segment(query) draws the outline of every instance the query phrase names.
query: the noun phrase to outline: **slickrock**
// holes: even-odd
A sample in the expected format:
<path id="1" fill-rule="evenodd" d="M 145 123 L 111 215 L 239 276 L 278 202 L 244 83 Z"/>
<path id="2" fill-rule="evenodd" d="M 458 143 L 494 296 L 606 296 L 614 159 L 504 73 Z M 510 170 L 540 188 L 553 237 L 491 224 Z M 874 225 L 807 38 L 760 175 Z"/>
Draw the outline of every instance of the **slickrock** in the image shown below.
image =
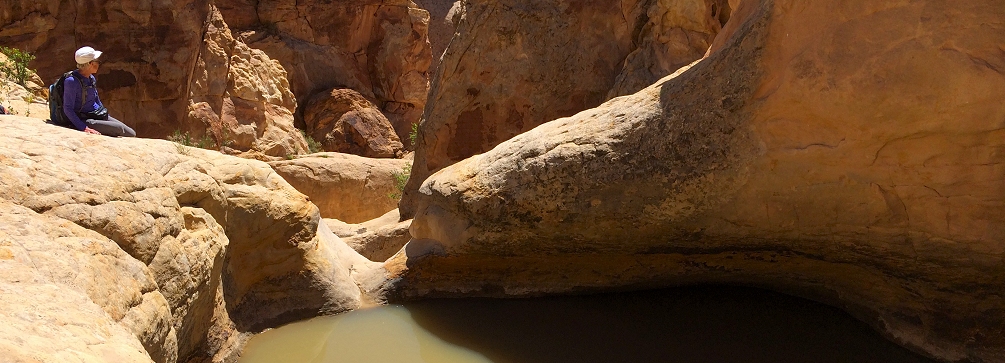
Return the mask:
<path id="1" fill-rule="evenodd" d="M 158 362 L 201 360 L 232 361 L 249 333 L 305 318 L 355 309 L 360 305 L 360 291 L 350 277 L 350 267 L 361 271 L 364 261 L 320 223 L 319 210 L 263 162 L 232 157 L 161 140 L 121 139 L 90 135 L 21 117 L 0 116 L 0 124 L 6 131 L 0 138 L 0 268 L 6 271 L 0 281 L 0 299 L 26 309 L 3 312 L 5 326 L 41 325 L 33 328 L 0 330 L 0 356 L 43 357 L 105 361 L 139 361 L 136 350 Z M 94 328 L 94 334 L 62 323 Z M 107 339 L 106 343 L 94 345 L 93 339 Z"/>
<path id="2" fill-rule="evenodd" d="M 944 361 L 1005 362 L 1005 192 L 1005 171 L 1001 158 L 1005 145 L 1005 62 L 1001 47 L 1005 38 L 1005 9 L 999 1 L 878 3 L 864 0 L 812 3 L 790 0 L 742 1 L 704 59 L 636 94 L 615 98 L 596 108 L 550 122 L 440 171 L 422 183 L 408 246 L 385 264 L 385 282 L 366 286 L 395 300 L 440 296 L 528 296 L 707 283 L 753 285 L 809 297 L 839 306 L 901 344 Z M 470 54 L 486 54 L 474 46 Z"/>
<path id="3" fill-rule="evenodd" d="M 318 153 L 296 159 L 270 162 L 273 169 L 297 190 L 307 196 L 320 210 L 321 215 L 325 218 L 337 219 L 349 223 L 360 223 L 377 218 L 394 209 L 397 201 L 392 195 L 399 192 L 397 178 L 406 178 L 410 161 L 401 159 L 373 159 L 338 153 Z"/>
<path id="4" fill-rule="evenodd" d="M 272 58 L 280 61 L 288 73 L 292 91 L 302 104 L 317 92 L 337 88 L 350 88 L 373 100 L 393 125 L 400 139 L 406 139 L 413 125 L 418 122 L 424 108 L 429 87 L 428 74 L 432 58 L 427 35 L 430 15 L 407 0 L 320 1 L 314 0 L 276 0 L 264 1 L 242 0 L 219 0 L 215 2 L 220 8 L 227 22 L 253 48 L 262 50 Z"/>
<path id="5" fill-rule="evenodd" d="M 400 251 L 411 238 L 409 228 L 412 220 L 399 221 L 400 217 L 397 208 L 378 218 L 358 224 L 351 224 L 335 219 L 323 219 L 327 226 L 351 248 L 371 261 L 384 261 Z"/>
<path id="6" fill-rule="evenodd" d="M 487 151 L 502 142 L 548 121 L 595 107 L 611 97 L 633 93 L 701 57 L 728 17 L 729 7 L 725 0 L 632 1 L 610 0 L 592 1 L 568 0 L 466 0 L 452 19 L 457 19 L 456 33 L 445 52 L 433 82 L 418 138 L 412 176 L 400 204 L 402 215 L 411 217 L 415 213 L 414 196 L 422 181 L 436 171 L 473 155 Z"/>
<path id="7" fill-rule="evenodd" d="M 349 89 L 334 89 L 329 92 L 318 93 L 306 105 L 304 116 L 307 131 L 322 147 L 324 151 L 344 153 L 373 158 L 388 158 L 395 157 L 403 153 L 403 146 L 390 123 L 375 105 L 357 92 Z"/>

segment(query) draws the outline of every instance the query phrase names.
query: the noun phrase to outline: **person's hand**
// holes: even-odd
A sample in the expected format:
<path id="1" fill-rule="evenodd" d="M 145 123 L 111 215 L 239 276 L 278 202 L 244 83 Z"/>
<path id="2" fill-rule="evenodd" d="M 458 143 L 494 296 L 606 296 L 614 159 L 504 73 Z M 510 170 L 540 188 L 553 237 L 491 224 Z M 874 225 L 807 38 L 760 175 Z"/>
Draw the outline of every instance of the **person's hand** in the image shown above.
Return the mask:
<path id="1" fill-rule="evenodd" d="M 85 128 L 84 132 L 88 134 L 101 135 L 101 133 L 89 127 L 85 127 Z"/>

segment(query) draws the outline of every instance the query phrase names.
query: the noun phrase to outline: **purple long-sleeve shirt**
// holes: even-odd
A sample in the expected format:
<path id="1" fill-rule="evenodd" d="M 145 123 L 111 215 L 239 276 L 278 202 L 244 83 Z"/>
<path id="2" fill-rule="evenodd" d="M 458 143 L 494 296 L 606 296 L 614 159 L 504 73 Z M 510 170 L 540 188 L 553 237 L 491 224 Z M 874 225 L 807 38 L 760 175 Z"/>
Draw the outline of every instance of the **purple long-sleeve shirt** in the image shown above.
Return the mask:
<path id="1" fill-rule="evenodd" d="M 85 113 L 94 111 L 103 107 L 100 100 L 95 86 L 96 80 L 94 74 L 86 78 L 76 71 L 72 71 L 72 76 L 65 79 L 64 84 L 63 111 L 77 130 L 84 131 L 87 126 L 80 117 L 79 113 Z M 83 101 L 81 99 L 81 93 L 82 88 L 86 90 Z M 83 102 L 83 107 L 81 107 L 81 102 Z"/>

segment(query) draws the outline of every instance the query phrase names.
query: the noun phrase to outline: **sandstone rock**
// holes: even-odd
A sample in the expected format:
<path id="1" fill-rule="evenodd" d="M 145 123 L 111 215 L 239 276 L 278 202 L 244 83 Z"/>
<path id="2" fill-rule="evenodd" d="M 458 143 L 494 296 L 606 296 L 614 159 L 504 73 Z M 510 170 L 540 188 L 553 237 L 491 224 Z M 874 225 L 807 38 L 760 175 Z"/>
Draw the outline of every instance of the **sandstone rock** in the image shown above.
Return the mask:
<path id="1" fill-rule="evenodd" d="M 98 362 L 111 361 L 152 361 L 137 336 L 149 337 L 154 329 L 118 323 L 139 312 L 148 313 L 148 319 L 163 322 L 169 318 L 169 314 L 148 297 L 156 296 L 163 300 L 149 271 L 139 262 L 131 258 L 113 243 L 100 235 L 55 217 L 42 215 L 3 199 L 0 203 L 0 302 L 5 309 L 0 309 L 0 355 L 13 362 L 56 361 Z M 160 355 L 158 362 L 171 361 Z"/>
<path id="2" fill-rule="evenodd" d="M 282 157 L 307 153 L 306 140 L 294 126 L 293 113 L 296 109 L 296 101 L 290 91 L 286 72 L 278 62 L 269 58 L 264 52 L 250 48 L 239 40 L 234 39 L 229 28 L 216 8 L 212 6 L 203 45 L 192 76 L 188 115 L 180 129 L 197 137 L 209 134 L 218 146 L 225 146 L 239 152 L 257 151 L 267 156 Z"/>
<path id="3" fill-rule="evenodd" d="M 4 116 L 0 121 L 6 132 L 0 138 L 0 218 L 11 219 L 0 224 L 0 267 L 13 257 L 17 273 L 3 274 L 12 294 L 38 290 L 48 295 L 45 285 L 37 288 L 32 284 L 53 285 L 68 290 L 66 300 L 55 300 L 79 310 L 81 324 L 103 330 L 98 336 L 109 336 L 111 346 L 82 349 L 81 355 L 107 354 L 108 359 L 123 356 L 130 346 L 139 346 L 157 363 L 201 358 L 213 362 L 235 358 L 248 333 L 316 315 L 337 313 L 358 307 L 361 293 L 351 279 L 349 269 L 366 261 L 320 226 L 318 209 L 265 164 L 159 140 L 121 139 L 89 135 L 20 117 Z M 65 345 L 54 340 L 44 353 L 61 356 L 77 342 L 69 339 Z M 0 299 L 36 304 L 33 295 L 9 295 L 0 287 Z M 45 329 L 63 329 L 43 326 L 30 331 L 40 333 L 23 339 L 46 341 Z M 107 315 L 104 321 L 87 305 L 73 302 L 85 298 Z M 59 322 L 45 316 L 60 313 L 56 309 L 24 321 Z M 132 340 L 120 340 L 116 328 L 131 333 Z M 7 334 L 0 341 L 11 341 Z"/>
<path id="4" fill-rule="evenodd" d="M 350 224 L 334 219 L 324 219 L 327 226 L 351 248 L 371 261 L 385 261 L 399 251 L 412 238 L 408 230 L 412 220 L 400 221 L 398 210 L 393 210 L 378 218 L 358 224 Z"/>
<path id="5" fill-rule="evenodd" d="M 727 0 L 702 1 L 678 1 L 654 1 L 648 8 L 638 7 L 632 9 L 629 18 L 637 19 L 633 35 L 637 48 L 626 56 L 621 72 L 607 95 L 607 99 L 632 94 L 652 84 L 702 56 L 708 49 L 713 39 L 729 19 L 731 8 Z"/>
<path id="6" fill-rule="evenodd" d="M 352 223 L 361 223 L 381 216 L 395 208 L 396 200 L 390 195 L 399 191 L 396 186 L 398 177 L 405 178 L 410 161 L 397 159 L 370 159 L 352 155 L 333 153 L 321 153 L 291 160 L 271 162 L 272 168 L 296 189 L 307 196 L 320 210 L 322 216 Z"/>
<path id="7" fill-rule="evenodd" d="M 442 296 L 523 296 L 702 283 L 742 284 L 766 287 L 831 303 L 869 323 L 895 341 L 944 361 L 1001 362 L 1005 356 L 1005 304 L 1000 293 L 1005 287 L 1005 192 L 1002 165 L 1005 75 L 1001 52 L 1004 9 L 997 1 L 879 4 L 863 0 L 813 4 L 788 0 L 742 1 L 706 58 L 634 95 L 616 98 L 595 109 L 550 122 L 481 154 L 439 171 L 422 184 L 419 210 L 411 226 L 412 242 L 384 265 L 383 285 L 361 278 L 367 288 L 398 298 Z"/>
<path id="8" fill-rule="evenodd" d="M 436 171 L 470 156 L 487 151 L 502 142 L 545 122 L 597 106 L 610 97 L 633 93 L 702 56 L 721 27 L 720 16 L 725 17 L 725 0 L 626 1 L 612 0 L 587 2 L 568 0 L 539 1 L 521 0 L 478 0 L 464 2 L 455 36 L 443 55 L 441 68 L 434 76 L 428 105 L 419 131 L 412 177 L 400 205 L 403 216 L 411 216 L 415 212 L 413 197 L 421 182 Z"/>
<path id="9" fill-rule="evenodd" d="M 387 158 L 399 156 L 403 151 L 403 146 L 387 118 L 369 101 L 357 92 L 349 89 L 334 89 L 329 92 L 323 92 L 316 95 L 306 105 L 304 117 L 307 128 L 313 139 L 320 143 L 325 151 L 344 153 L 373 158 Z"/>
<path id="10" fill-rule="evenodd" d="M 428 89 L 428 71 L 432 58 L 427 37 L 429 18 L 428 12 L 417 8 L 410 0 L 327 1 L 281 0 L 258 1 L 240 0 L 216 1 L 228 23 L 243 36 L 250 47 L 264 51 L 273 59 L 279 60 L 288 72 L 292 91 L 298 100 L 306 100 L 320 90 L 335 88 L 350 88 L 373 100 L 391 122 L 400 138 L 407 138 L 413 124 L 417 123 L 425 106 Z"/>
<path id="11" fill-rule="evenodd" d="M 421 8 L 427 11 L 430 16 L 428 27 L 428 37 L 430 45 L 432 57 L 432 62 L 429 68 L 432 74 L 438 66 L 441 56 L 454 35 L 455 29 L 454 15 L 458 15 L 463 7 L 463 1 L 447 0 L 415 0 L 414 2 Z"/>

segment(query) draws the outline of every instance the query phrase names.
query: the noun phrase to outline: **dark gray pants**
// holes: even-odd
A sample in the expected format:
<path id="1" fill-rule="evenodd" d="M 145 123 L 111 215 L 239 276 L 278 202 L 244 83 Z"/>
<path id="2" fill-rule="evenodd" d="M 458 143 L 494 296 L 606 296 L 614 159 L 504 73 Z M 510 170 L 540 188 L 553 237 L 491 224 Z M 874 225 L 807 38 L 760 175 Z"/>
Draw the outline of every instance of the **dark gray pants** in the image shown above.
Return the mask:
<path id="1" fill-rule="evenodd" d="M 109 115 L 108 120 L 103 120 L 87 119 L 83 121 L 87 124 L 87 126 L 107 136 L 120 137 L 135 137 L 136 135 L 135 131 L 120 121 L 110 116 Z"/>

